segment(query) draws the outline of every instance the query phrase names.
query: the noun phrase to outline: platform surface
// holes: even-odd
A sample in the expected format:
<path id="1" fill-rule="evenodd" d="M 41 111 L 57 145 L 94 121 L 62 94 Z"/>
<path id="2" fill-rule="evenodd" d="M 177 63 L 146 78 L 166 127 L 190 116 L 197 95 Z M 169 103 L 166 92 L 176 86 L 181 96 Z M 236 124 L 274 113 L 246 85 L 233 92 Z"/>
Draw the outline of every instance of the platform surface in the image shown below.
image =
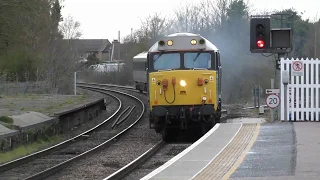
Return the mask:
<path id="1" fill-rule="evenodd" d="M 320 122 L 297 122 L 293 123 L 287 122 L 280 123 L 268 124 L 262 126 L 257 140 L 241 164 L 233 174 L 230 179 L 233 180 L 320 180 Z"/>
<path id="2" fill-rule="evenodd" d="M 183 180 L 190 179 L 194 176 L 206 166 L 213 159 L 218 155 L 223 148 L 227 146 L 230 141 L 232 140 L 242 127 L 242 123 L 236 123 L 232 124 L 226 123 L 221 123 L 223 124 L 218 124 L 213 128 L 204 136 L 184 151 L 179 154 L 169 161 L 143 178 L 141 180 L 154 179 L 164 179 L 168 180 L 173 179 L 177 180 L 179 179 Z"/>
<path id="3" fill-rule="evenodd" d="M 0 124 L 0 137 L 2 137 L 6 135 L 13 134 L 11 133 L 16 133 L 17 131 L 16 130 L 12 130 Z"/>
<path id="4" fill-rule="evenodd" d="M 13 124 L 20 127 L 24 127 L 40 123 L 47 121 L 54 119 L 53 118 L 38 112 L 31 112 L 33 111 L 19 115 L 16 115 L 10 116 L 14 121 L 14 123 Z"/>

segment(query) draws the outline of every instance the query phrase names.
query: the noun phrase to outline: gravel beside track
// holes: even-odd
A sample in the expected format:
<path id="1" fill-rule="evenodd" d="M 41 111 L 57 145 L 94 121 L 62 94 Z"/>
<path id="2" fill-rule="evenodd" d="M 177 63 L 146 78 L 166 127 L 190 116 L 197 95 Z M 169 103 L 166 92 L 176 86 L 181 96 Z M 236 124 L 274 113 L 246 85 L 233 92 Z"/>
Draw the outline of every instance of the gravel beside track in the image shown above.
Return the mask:
<path id="1" fill-rule="evenodd" d="M 193 143 L 191 142 L 187 142 L 183 143 L 175 143 L 165 144 L 163 148 L 162 148 L 154 155 L 148 160 L 139 166 L 132 172 L 125 177 L 120 179 L 127 180 L 136 180 L 140 179 L 151 172 L 159 167 L 174 157 L 187 148 Z"/>
<path id="2" fill-rule="evenodd" d="M 127 127 L 127 124 L 132 124 L 134 120 L 136 120 L 141 113 L 142 109 L 141 105 L 135 108 L 130 117 L 131 121 L 126 121 L 120 126 L 114 130 L 111 131 L 110 128 L 111 125 L 117 116 L 113 118 L 104 126 L 102 126 L 103 130 L 94 133 L 89 136 L 87 140 L 79 141 L 72 144 L 60 150 L 55 151 L 46 156 L 42 157 L 13 169 L 5 172 L 0 175 L 2 179 L 21 179 L 26 178 L 32 175 L 54 166 L 68 159 L 73 158 L 78 155 L 97 146 L 98 145 L 106 141 L 118 133 L 122 130 Z M 129 106 L 137 105 L 137 101 L 127 97 L 126 98 L 122 96 L 117 94 L 117 97 L 121 96 L 122 103 L 123 103 L 122 110 Z"/>

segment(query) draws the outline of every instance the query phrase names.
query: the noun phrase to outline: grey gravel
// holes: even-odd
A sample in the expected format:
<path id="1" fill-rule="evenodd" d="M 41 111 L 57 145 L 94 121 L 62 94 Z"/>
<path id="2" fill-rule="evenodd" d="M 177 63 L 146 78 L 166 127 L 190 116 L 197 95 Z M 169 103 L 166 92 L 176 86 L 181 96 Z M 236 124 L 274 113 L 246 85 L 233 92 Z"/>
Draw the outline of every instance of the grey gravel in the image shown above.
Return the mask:
<path id="1" fill-rule="evenodd" d="M 141 165 L 134 171 L 122 179 L 125 180 L 131 180 L 140 179 L 151 172 L 159 167 L 171 159 L 190 146 L 193 143 L 174 143 L 170 144 L 167 144 L 161 149 L 153 156 L 147 161 Z"/>

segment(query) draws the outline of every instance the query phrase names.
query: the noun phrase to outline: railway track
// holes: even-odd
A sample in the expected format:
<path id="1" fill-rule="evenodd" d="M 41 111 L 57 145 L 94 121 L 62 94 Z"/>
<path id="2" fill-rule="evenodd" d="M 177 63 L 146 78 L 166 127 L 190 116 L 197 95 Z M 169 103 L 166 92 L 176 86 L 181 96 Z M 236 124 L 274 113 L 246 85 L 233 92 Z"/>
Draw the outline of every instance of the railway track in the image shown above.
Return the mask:
<path id="1" fill-rule="evenodd" d="M 7 163 L 0 165 L 0 175 L 1 179 L 42 179 L 54 174 L 76 160 L 80 159 L 98 151 L 110 145 L 138 122 L 142 117 L 145 111 L 144 103 L 136 97 L 126 93 L 109 89 L 101 89 L 83 84 L 78 86 L 80 87 L 102 93 L 106 94 L 114 98 L 118 101 L 119 105 L 118 109 L 107 119 L 93 128 L 77 136 L 46 149 Z M 125 102 L 109 92 L 124 96 L 134 101 L 136 106 L 127 107 L 124 111 L 121 112 L 125 104 L 128 104 L 128 100 Z M 129 118 L 133 111 L 138 111 L 135 119 L 130 121 L 129 125 L 125 127 L 120 126 L 126 123 L 125 121 Z M 111 128 L 107 130 L 101 130 L 105 129 L 107 125 L 111 125 L 111 121 L 113 126 L 112 127 L 117 129 L 112 131 Z"/>

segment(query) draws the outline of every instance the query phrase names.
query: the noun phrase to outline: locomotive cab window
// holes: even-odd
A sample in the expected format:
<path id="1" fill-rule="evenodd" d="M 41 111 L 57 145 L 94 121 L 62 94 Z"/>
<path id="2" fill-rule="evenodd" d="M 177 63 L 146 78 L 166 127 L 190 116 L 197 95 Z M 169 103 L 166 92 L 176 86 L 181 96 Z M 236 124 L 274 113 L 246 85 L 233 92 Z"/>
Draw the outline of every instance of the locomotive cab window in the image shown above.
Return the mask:
<path id="1" fill-rule="evenodd" d="M 180 67 L 180 54 L 178 53 L 162 53 L 164 54 L 158 53 L 160 54 L 155 54 L 153 57 L 153 69 L 156 70 L 174 69 L 179 69 Z"/>
<path id="2" fill-rule="evenodd" d="M 208 52 L 189 52 L 184 54 L 184 67 L 187 68 L 196 68 L 211 69 L 212 67 L 212 58 L 210 53 Z"/>

